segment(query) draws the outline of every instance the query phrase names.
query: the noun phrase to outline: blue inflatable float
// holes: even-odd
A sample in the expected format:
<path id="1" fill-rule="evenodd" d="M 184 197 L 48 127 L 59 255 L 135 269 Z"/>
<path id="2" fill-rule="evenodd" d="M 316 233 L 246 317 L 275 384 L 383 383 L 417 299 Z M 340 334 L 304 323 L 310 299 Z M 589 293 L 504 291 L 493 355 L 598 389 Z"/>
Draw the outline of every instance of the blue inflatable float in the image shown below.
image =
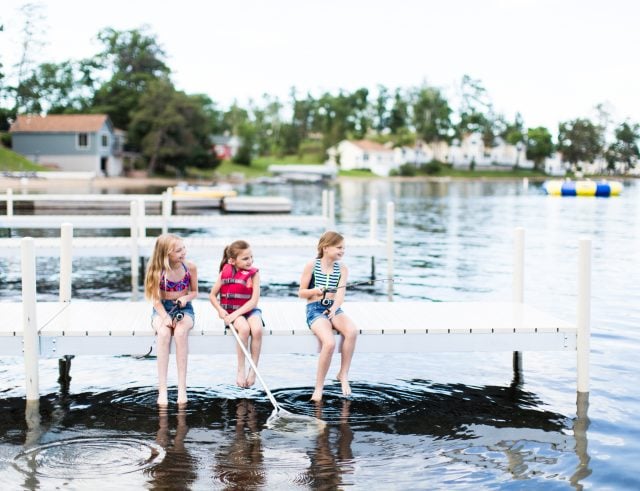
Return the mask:
<path id="1" fill-rule="evenodd" d="M 607 181 L 596 181 L 582 180 L 578 181 L 564 180 L 551 180 L 543 183 L 543 189 L 546 194 L 554 196 L 582 196 L 601 197 L 618 196 L 622 191 L 622 183 L 615 181 L 611 182 Z"/>

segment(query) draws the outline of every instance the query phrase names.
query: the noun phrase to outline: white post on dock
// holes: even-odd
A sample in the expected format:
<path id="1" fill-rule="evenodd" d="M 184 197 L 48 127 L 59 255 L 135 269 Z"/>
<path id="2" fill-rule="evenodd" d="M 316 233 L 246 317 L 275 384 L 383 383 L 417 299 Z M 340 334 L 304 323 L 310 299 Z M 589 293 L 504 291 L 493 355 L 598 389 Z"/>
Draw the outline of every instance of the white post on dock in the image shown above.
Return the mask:
<path id="1" fill-rule="evenodd" d="M 21 263 L 22 284 L 23 324 L 23 342 L 24 350 L 26 397 L 27 401 L 39 400 L 39 380 L 38 365 L 39 349 L 36 310 L 36 259 L 34 238 L 26 237 L 21 240 L 22 264 Z"/>
<path id="2" fill-rule="evenodd" d="M 587 238 L 580 238 L 579 244 L 578 296 L 577 329 L 577 375 L 578 377 L 577 386 L 578 393 L 582 392 L 589 393 L 589 373 L 590 339 L 591 281 L 591 240 Z"/>
<path id="3" fill-rule="evenodd" d="M 136 298 L 138 289 L 139 279 L 139 261 L 138 238 L 138 203 L 135 201 L 131 201 L 130 205 L 131 225 L 131 284 L 133 297 Z"/>
<path id="4" fill-rule="evenodd" d="M 325 219 L 329 217 L 328 204 L 328 189 L 327 191 L 326 189 L 322 191 L 322 215 Z"/>
<path id="5" fill-rule="evenodd" d="M 72 251 L 73 227 L 71 223 L 63 223 L 61 226 L 61 238 L 60 261 L 60 278 L 59 282 L 60 286 L 59 299 L 60 302 L 71 302 L 72 283 L 71 279 L 72 271 Z"/>
<path id="6" fill-rule="evenodd" d="M 393 279 L 394 271 L 394 264 L 393 266 L 394 258 L 394 203 L 390 201 L 387 204 L 387 224 L 386 239 L 387 261 L 387 279 L 392 280 Z M 389 281 L 388 282 L 388 295 L 389 301 L 393 301 L 393 281 Z"/>
<path id="7" fill-rule="evenodd" d="M 162 209 L 162 232 L 163 234 L 168 232 L 168 220 L 171 216 L 172 210 L 172 198 L 173 188 L 169 187 L 163 194 Z"/>
<path id="8" fill-rule="evenodd" d="M 522 303 L 524 300 L 524 257 L 525 235 L 525 231 L 523 227 L 516 227 L 514 230 L 514 254 L 513 275 L 512 298 L 514 303 Z"/>
<path id="9" fill-rule="evenodd" d="M 329 220 L 329 224 L 330 228 L 334 228 L 335 226 L 335 191 L 333 190 L 329 190 L 328 195 L 329 196 L 328 200 Z"/>
<path id="10" fill-rule="evenodd" d="M 13 216 L 13 191 L 10 187 L 6 192 L 6 215 L 9 216 Z"/>
<path id="11" fill-rule="evenodd" d="M 370 239 L 375 240 L 377 236 L 377 228 L 378 216 L 377 211 L 378 205 L 376 199 L 372 199 L 370 202 Z"/>
<path id="12" fill-rule="evenodd" d="M 137 207 L 138 209 L 138 237 L 142 238 L 146 237 L 146 225 L 145 210 L 146 206 L 145 205 L 145 201 L 141 198 L 139 198 Z"/>
<path id="13" fill-rule="evenodd" d="M 523 190 L 526 191 L 528 190 L 529 185 L 529 181 L 527 177 L 524 177 L 522 182 Z"/>

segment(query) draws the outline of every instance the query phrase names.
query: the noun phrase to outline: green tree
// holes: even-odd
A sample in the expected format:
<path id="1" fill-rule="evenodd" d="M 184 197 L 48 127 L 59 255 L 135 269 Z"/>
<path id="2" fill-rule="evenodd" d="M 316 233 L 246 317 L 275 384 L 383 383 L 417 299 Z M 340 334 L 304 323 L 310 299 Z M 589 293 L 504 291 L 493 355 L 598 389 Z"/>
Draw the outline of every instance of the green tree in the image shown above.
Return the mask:
<path id="1" fill-rule="evenodd" d="M 450 136 L 449 133 L 452 127 L 451 118 L 452 111 L 447 101 L 438 89 L 425 86 L 414 89 L 412 94 L 413 114 L 413 125 L 418 136 L 427 143 L 442 141 L 448 141 Z"/>
<path id="2" fill-rule="evenodd" d="M 165 53 L 158 43 L 154 35 L 148 32 L 146 27 L 125 31 L 119 31 L 109 28 L 102 30 L 98 35 L 98 39 L 104 46 L 104 50 L 95 57 L 96 63 L 104 72 L 112 74 L 111 78 L 105 82 L 99 87 L 94 96 L 93 107 L 94 112 L 103 112 L 108 114 L 116 127 L 127 129 L 129 124 L 131 111 L 139 107 L 139 101 L 149 85 L 154 80 L 166 77 L 170 74 L 170 70 L 164 61 Z"/>
<path id="3" fill-rule="evenodd" d="M 152 173 L 163 169 L 167 165 L 171 165 L 183 171 L 188 164 L 215 169 L 217 162 L 211 151 L 211 146 L 209 142 L 208 119 L 199 96 L 191 97 L 175 89 L 167 78 L 151 81 L 148 85 L 147 90 L 141 95 L 138 107 L 132 113 L 128 135 L 129 139 L 141 152 L 148 161 L 148 170 Z"/>
<path id="4" fill-rule="evenodd" d="M 604 146 L 604 137 L 602 128 L 587 119 L 579 118 L 574 120 L 560 123 L 558 135 L 558 149 L 562 154 L 563 161 L 575 164 L 582 161 L 587 162 L 593 162 L 598 156 L 602 155 Z"/>
<path id="5" fill-rule="evenodd" d="M 393 98 L 393 103 L 390 111 L 388 127 L 392 135 L 397 135 L 405 133 L 409 126 L 410 120 L 409 109 L 409 105 L 400 88 L 395 90 Z"/>
<path id="6" fill-rule="evenodd" d="M 555 150 L 551 135 L 547 128 L 539 126 L 540 127 L 530 128 L 527 130 L 526 145 L 526 155 L 528 159 L 534 161 L 534 170 L 542 170 L 545 159 L 551 156 Z"/>
<path id="7" fill-rule="evenodd" d="M 373 127 L 379 134 L 389 128 L 389 120 L 390 116 L 388 107 L 390 98 L 388 89 L 382 85 L 378 85 L 377 95 L 373 107 Z"/>
<path id="8" fill-rule="evenodd" d="M 615 129 L 615 136 L 616 140 L 608 147 L 605 154 L 609 170 L 615 170 L 615 164 L 619 162 L 625 165 L 624 171 L 627 172 L 636 165 L 640 155 L 638 144 L 640 137 L 640 125 L 624 122 Z"/>
<path id="9" fill-rule="evenodd" d="M 456 136 L 461 140 L 467 135 L 473 133 L 480 133 L 486 148 L 494 146 L 496 133 L 496 118 L 493 111 L 493 105 L 486 90 L 480 80 L 474 79 L 467 75 L 463 75 L 460 86 L 460 107 L 459 120 L 458 124 L 454 127 Z"/>

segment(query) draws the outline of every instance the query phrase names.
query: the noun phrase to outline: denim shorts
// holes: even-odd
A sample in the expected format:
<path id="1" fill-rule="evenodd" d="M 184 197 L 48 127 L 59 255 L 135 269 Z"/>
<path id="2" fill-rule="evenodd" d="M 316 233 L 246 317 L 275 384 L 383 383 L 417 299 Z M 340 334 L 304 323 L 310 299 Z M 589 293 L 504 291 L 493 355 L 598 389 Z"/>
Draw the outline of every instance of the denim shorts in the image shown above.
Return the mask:
<path id="1" fill-rule="evenodd" d="M 323 317 L 329 321 L 327 314 L 325 314 L 329 307 L 322 305 L 319 300 L 316 302 L 308 303 L 306 306 L 306 321 L 310 329 L 314 321 L 321 317 Z M 335 313 L 335 315 L 344 313 L 342 309 L 338 308 Z"/>
<path id="2" fill-rule="evenodd" d="M 246 313 L 241 316 L 247 319 L 247 320 L 251 317 L 256 315 L 259 316 L 262 322 L 262 326 L 265 327 L 264 319 L 262 319 L 262 312 L 260 308 L 255 308 L 253 309 L 247 313 Z M 225 330 L 226 329 L 230 326 L 225 326 Z"/>
<path id="3" fill-rule="evenodd" d="M 180 312 L 191 317 L 194 322 L 195 320 L 195 315 L 193 307 L 191 302 L 188 302 L 186 305 L 180 308 L 176 308 L 173 313 L 174 314 Z M 175 300 L 162 300 L 162 303 L 165 310 L 168 314 L 176 305 Z M 152 318 L 160 314 L 158 314 L 154 307 L 152 314 Z"/>

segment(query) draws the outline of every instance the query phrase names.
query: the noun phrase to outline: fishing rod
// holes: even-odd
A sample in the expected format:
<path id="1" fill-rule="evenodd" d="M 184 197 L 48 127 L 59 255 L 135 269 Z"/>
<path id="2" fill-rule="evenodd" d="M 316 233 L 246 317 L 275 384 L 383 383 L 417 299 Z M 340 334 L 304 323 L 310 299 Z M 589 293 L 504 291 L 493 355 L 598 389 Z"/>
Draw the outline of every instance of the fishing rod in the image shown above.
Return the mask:
<path id="1" fill-rule="evenodd" d="M 334 303 L 333 299 L 327 299 L 326 296 L 327 293 L 335 293 L 338 289 L 350 287 L 359 285 L 372 284 L 375 282 L 393 282 L 396 280 L 393 278 L 382 278 L 380 279 L 372 279 L 364 281 L 354 282 L 343 285 L 338 286 L 334 288 L 322 288 L 323 292 L 323 295 L 320 301 L 321 305 L 330 307 Z"/>
<path id="2" fill-rule="evenodd" d="M 181 311 L 182 307 L 181 301 L 176 301 L 175 305 L 167 312 L 167 316 L 171 316 L 172 322 L 171 329 L 175 329 L 177 322 L 183 321 L 185 313 Z M 154 340 L 150 347 L 149 351 L 145 354 L 141 355 L 134 355 L 135 358 L 139 359 L 147 357 L 152 353 L 154 346 L 156 342 L 156 338 L 154 335 Z"/>

